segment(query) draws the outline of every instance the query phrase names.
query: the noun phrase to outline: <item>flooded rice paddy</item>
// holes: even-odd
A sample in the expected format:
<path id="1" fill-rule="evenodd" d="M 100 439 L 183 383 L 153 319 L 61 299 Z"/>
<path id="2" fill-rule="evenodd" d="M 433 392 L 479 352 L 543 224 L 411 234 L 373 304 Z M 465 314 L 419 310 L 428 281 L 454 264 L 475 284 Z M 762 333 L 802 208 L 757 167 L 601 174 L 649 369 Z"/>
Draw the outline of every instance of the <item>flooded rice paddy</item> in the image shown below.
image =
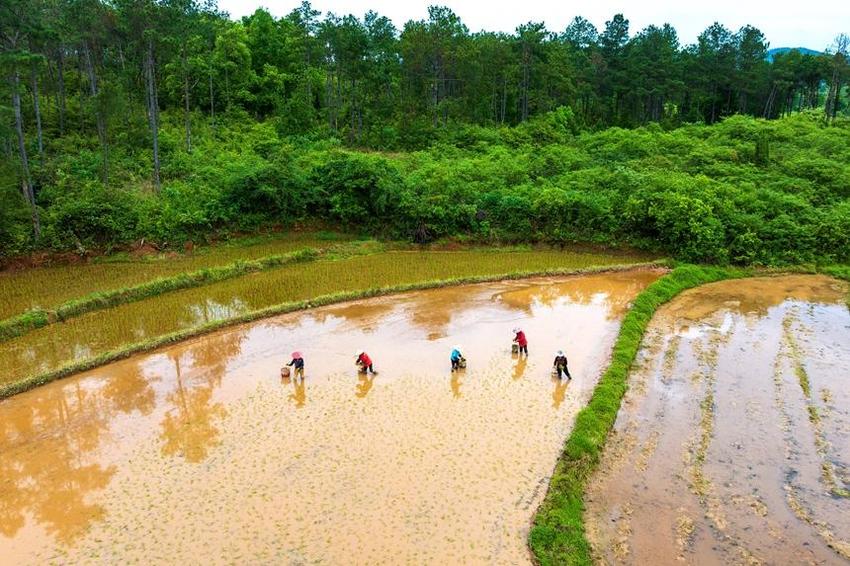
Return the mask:
<path id="1" fill-rule="evenodd" d="M 88 314 L 44 327 L 3 343 L 0 349 L 0 367 L 4 368 L 0 382 L 10 382 L 56 369 L 72 362 L 88 359 L 133 343 L 289 301 L 309 299 L 323 294 L 447 278 L 504 273 L 513 271 L 587 267 L 617 263 L 634 263 L 642 259 L 634 256 L 546 251 L 502 252 L 458 251 L 454 252 L 389 252 L 332 261 L 322 261 L 291 265 L 239 277 L 200 287 L 178 291 Z"/>
<path id="2" fill-rule="evenodd" d="M 248 242 L 238 242 L 200 249 L 190 254 L 163 254 L 159 256 L 134 259 L 128 257 L 122 261 L 114 259 L 79 265 L 49 266 L 11 272 L 0 273 L 0 319 L 17 315 L 36 307 L 51 309 L 68 300 L 79 298 L 87 294 L 141 284 L 155 279 L 212 267 L 227 265 L 240 260 L 253 260 L 268 256 L 288 253 L 299 249 L 329 247 L 334 241 L 320 240 L 308 234 L 289 234 L 273 238 L 263 238 Z"/>
<path id="3" fill-rule="evenodd" d="M 642 270 L 589 276 L 483 284 L 426 291 L 333 306 L 237 326 L 62 380 L 0 402 L 0 556 L 11 563 L 78 562 L 402 563 L 528 563 L 525 535 L 576 412 L 585 404 L 606 363 L 622 317 L 635 295 L 660 275 L 658 271 Z M 281 379 L 279 368 L 295 348 L 305 352 L 306 381 Z M 561 383 L 549 373 L 555 349 L 566 346 L 574 381 Z M 528 359 L 517 359 L 510 354 L 511 327 L 521 324 L 530 338 Z M 353 367 L 354 350 L 365 347 L 374 359 L 377 376 L 358 376 Z M 450 373 L 448 355 L 453 343 L 463 344 L 470 366 L 460 373 Z"/>
<path id="4" fill-rule="evenodd" d="M 647 564 L 685 563 L 702 564 L 846 564 L 850 559 L 850 314 L 846 305 L 847 285 L 825 277 L 800 275 L 716 283 L 686 292 L 658 311 L 649 328 L 621 410 L 598 472 L 588 491 L 587 525 L 596 560 L 608 563 Z"/>

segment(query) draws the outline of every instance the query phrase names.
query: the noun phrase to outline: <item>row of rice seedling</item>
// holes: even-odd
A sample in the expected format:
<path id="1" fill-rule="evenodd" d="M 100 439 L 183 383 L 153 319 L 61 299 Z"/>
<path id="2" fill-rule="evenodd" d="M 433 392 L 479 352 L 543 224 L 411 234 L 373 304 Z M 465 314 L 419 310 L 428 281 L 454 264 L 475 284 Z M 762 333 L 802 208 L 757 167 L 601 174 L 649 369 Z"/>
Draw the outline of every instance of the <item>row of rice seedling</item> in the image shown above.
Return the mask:
<path id="1" fill-rule="evenodd" d="M 236 240 L 230 243 L 200 248 L 190 254 L 163 254 L 151 257 L 134 258 L 124 254 L 84 264 L 34 268 L 26 270 L 0 273 L 0 319 L 20 315 L 31 309 L 53 310 L 60 304 L 93 293 L 133 286 L 161 278 L 231 264 L 237 261 L 249 261 L 290 252 L 303 248 L 324 248 L 345 237 L 329 239 L 306 233 L 284 235 Z"/>
<path id="2" fill-rule="evenodd" d="M 529 544 L 537 563 L 543 565 L 566 564 L 592 564 L 591 548 L 585 534 L 584 515 L 584 495 L 587 482 L 598 465 L 601 454 L 620 407 L 621 402 L 628 386 L 628 375 L 639 349 L 645 331 L 656 310 L 663 304 L 671 300 L 684 290 L 708 283 L 725 279 L 792 272 L 822 273 L 850 281 L 850 266 L 844 265 L 824 267 L 803 266 L 782 270 L 757 270 L 688 265 L 681 265 L 645 289 L 635 300 L 631 309 L 624 319 L 612 353 L 611 363 L 597 385 L 587 406 L 580 411 L 551 478 L 547 494 L 536 514 L 529 536 Z"/>
<path id="3" fill-rule="evenodd" d="M 503 277 L 507 274 L 540 274 L 552 271 L 573 271 L 596 266 L 636 263 L 639 258 L 629 255 L 596 254 L 528 251 L 505 253 L 471 251 L 467 252 L 388 252 L 330 261 L 323 260 L 299 264 L 247 275 L 201 287 L 178 291 L 83 315 L 60 324 L 50 325 L 6 342 L 0 353 L 0 363 L 7 369 L 0 380 L 9 383 L 52 372 L 68 364 L 120 349 L 125 346 L 233 319 L 239 319 L 283 304 L 296 303 L 339 293 L 358 293 L 434 281 L 463 281 L 476 277 Z"/>
<path id="4" fill-rule="evenodd" d="M 245 274 L 273 268 L 292 263 L 314 260 L 320 256 L 320 251 L 312 248 L 306 248 L 291 253 L 264 257 L 257 260 L 241 261 L 219 267 L 208 268 L 149 281 L 135 286 L 94 293 L 61 304 L 55 310 L 33 309 L 21 315 L 0 321 L 0 342 L 16 337 L 54 322 L 65 321 L 73 317 L 158 295 L 180 289 L 192 288 Z"/>

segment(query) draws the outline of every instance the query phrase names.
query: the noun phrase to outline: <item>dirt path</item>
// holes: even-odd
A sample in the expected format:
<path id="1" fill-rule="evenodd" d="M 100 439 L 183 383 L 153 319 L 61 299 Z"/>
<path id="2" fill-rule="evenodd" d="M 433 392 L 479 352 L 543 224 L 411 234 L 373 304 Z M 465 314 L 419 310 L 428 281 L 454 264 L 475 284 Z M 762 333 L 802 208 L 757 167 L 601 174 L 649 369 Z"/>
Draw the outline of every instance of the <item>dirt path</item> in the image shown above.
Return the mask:
<path id="1" fill-rule="evenodd" d="M 335 564 L 418 563 L 513 564 L 529 562 L 526 540 L 528 526 L 577 411 L 585 404 L 604 366 L 628 304 L 640 290 L 661 275 L 656 271 L 634 271 L 590 276 L 487 284 L 434 290 L 329 307 L 232 328 L 57 382 L 0 402 L 0 560 L 15 563 L 316 563 Z M 306 383 L 280 379 L 279 366 L 293 349 L 303 350 L 307 363 Z M 550 377 L 553 352 L 566 346 L 575 380 L 564 384 Z M 528 360 L 511 358 L 510 329 L 521 323 L 531 340 Z M 463 373 L 450 373 L 448 355 L 455 342 L 465 345 L 470 367 Z M 370 352 L 379 375 L 356 375 L 353 352 L 363 346 Z"/>
<path id="2" fill-rule="evenodd" d="M 846 563 L 850 556 L 850 315 L 844 302 L 847 286 L 820 276 L 787 276 L 717 283 L 687 292 L 658 311 L 650 326 L 599 473 L 588 490 L 587 525 L 596 560 L 607 563 L 658 564 L 677 562 L 700 564 Z"/>

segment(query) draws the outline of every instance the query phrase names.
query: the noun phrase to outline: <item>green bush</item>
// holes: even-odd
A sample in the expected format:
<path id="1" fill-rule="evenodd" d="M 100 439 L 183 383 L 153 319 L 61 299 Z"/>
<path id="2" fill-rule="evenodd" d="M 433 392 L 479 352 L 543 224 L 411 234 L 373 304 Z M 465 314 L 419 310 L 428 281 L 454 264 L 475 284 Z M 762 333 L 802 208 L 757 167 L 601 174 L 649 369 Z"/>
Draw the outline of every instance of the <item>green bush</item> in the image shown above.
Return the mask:
<path id="1" fill-rule="evenodd" d="M 353 153 L 337 153 L 329 157 L 328 161 L 314 170 L 310 182 L 320 190 L 320 199 L 329 218 L 349 227 L 367 227 L 377 231 L 387 219 L 391 219 L 398 207 L 401 179 L 394 167 L 385 159 L 379 156 L 365 155 Z"/>
<path id="2" fill-rule="evenodd" d="M 100 147 L 96 135 L 73 133 L 51 141 L 46 161 L 32 166 L 45 236 L 33 243 L 28 211 L 22 203 L 16 165 L 10 163 L 0 190 L 0 254 L 11 255 L 37 247 L 62 250 L 122 245 L 142 236 L 165 244 L 204 238 L 217 233 L 316 220 L 380 236 L 422 239 L 445 237 L 487 240 L 624 243 L 670 254 L 689 261 L 774 265 L 847 258 L 847 203 L 850 198 L 850 121 L 839 120 L 829 128 L 814 114 L 804 113 L 773 121 L 734 116 L 712 126 L 690 125 L 667 131 L 657 124 L 634 129 L 611 128 L 600 132 L 581 132 L 581 122 L 570 108 L 560 108 L 512 128 L 437 122 L 422 115 L 365 129 L 363 142 L 382 149 L 403 147 L 417 151 L 384 154 L 346 149 L 328 126 L 307 131 L 285 115 L 260 123 L 238 108 L 217 116 L 216 127 L 193 115 L 193 151 L 184 150 L 182 115 L 163 112 L 163 184 L 159 195 L 153 189 L 145 123 L 130 119 L 110 146 L 108 190 L 104 188 Z M 755 162 L 757 144 L 769 139 L 769 151 Z"/>
<path id="3" fill-rule="evenodd" d="M 123 191 L 108 190 L 98 183 L 94 182 L 71 194 L 61 194 L 52 199 L 43 216 L 44 239 L 56 249 L 62 249 L 70 243 L 87 248 L 108 248 L 133 240 L 138 236 L 139 208 L 134 198 L 129 194 Z"/>

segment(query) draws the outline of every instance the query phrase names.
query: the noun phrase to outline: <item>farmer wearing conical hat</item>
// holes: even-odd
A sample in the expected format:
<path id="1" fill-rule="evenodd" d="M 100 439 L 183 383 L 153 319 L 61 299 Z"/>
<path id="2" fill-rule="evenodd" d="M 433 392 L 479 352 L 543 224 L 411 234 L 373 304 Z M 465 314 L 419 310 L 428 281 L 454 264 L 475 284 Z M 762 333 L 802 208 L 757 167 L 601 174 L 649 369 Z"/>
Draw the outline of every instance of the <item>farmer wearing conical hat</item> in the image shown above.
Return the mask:
<path id="1" fill-rule="evenodd" d="M 555 357 L 554 362 L 554 367 L 559 379 L 561 379 L 563 374 L 567 379 L 571 380 L 571 376 L 568 369 L 568 362 L 567 358 L 562 350 L 558 350 Z"/>
<path id="2" fill-rule="evenodd" d="M 286 366 L 294 366 L 294 377 L 304 379 L 304 360 L 302 355 L 300 351 L 296 351 L 291 354 L 292 359 Z"/>
<path id="3" fill-rule="evenodd" d="M 528 347 L 527 349 L 528 342 L 525 334 L 523 330 L 516 326 L 513 330 L 514 336 L 515 334 L 514 340 L 518 345 L 519 353 L 522 354 L 528 355 Z"/>

